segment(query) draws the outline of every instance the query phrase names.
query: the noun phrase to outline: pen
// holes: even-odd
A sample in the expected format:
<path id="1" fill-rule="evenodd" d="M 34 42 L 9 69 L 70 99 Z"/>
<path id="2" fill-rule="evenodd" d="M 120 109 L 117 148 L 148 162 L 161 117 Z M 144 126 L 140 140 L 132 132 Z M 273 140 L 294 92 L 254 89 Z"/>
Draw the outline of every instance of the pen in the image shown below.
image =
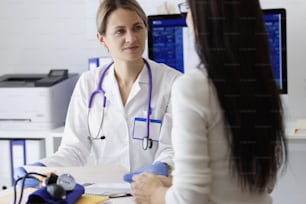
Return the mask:
<path id="1" fill-rule="evenodd" d="M 128 197 L 133 195 L 129 193 L 128 193 L 115 193 L 108 195 L 109 198 L 113 198 Z"/>

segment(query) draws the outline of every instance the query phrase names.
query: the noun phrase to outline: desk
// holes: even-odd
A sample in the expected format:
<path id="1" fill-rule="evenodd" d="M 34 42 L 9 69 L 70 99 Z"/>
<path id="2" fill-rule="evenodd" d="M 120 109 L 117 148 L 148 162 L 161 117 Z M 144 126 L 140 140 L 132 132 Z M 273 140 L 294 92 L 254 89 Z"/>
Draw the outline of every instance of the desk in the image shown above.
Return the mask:
<path id="1" fill-rule="evenodd" d="M 29 171 L 34 172 L 38 172 L 44 174 L 50 172 L 54 172 L 59 175 L 65 173 L 69 173 L 75 178 L 76 182 L 81 184 L 88 183 L 108 184 L 115 183 L 122 183 L 125 185 L 127 184 L 122 181 L 122 176 L 127 172 L 122 166 L 118 165 L 112 165 L 108 166 L 95 166 L 73 167 L 46 167 L 28 166 L 24 167 Z M 13 204 L 13 188 L 8 189 L 0 192 L 0 200 L 0 204 Z M 124 197 L 122 198 L 114 198 L 102 203 L 105 204 L 133 204 L 133 197 Z M 27 198 L 26 194 L 24 194 L 23 200 L 22 204 L 26 202 Z M 29 195 L 33 191 L 24 192 Z M 129 185 L 127 185 L 127 189 L 129 189 Z M 19 200 L 19 192 L 17 197 Z M 2 198 L 4 195 L 5 199 L 1 199 Z M 107 189 L 110 187 L 107 185 Z"/>
<path id="2" fill-rule="evenodd" d="M 133 198 L 131 197 L 127 197 L 123 198 L 119 198 L 111 199 L 103 203 L 104 204 L 134 204 Z"/>
<path id="3" fill-rule="evenodd" d="M 122 198 L 115 198 L 108 200 L 102 203 L 105 204 L 134 204 L 133 198 L 131 197 L 124 197 Z M 0 198 L 3 196 L 10 194 L 13 194 L 13 189 L 12 188 L 2 191 L 0 191 Z M 1 201 L 1 199 L 0 200 L 0 204 L 11 204 L 13 203 L 13 199 L 11 202 L 5 202 Z M 24 198 L 22 203 L 25 204 L 26 202 L 26 198 Z"/>
<path id="4" fill-rule="evenodd" d="M 275 203 L 282 204 L 292 203 L 299 204 L 304 204 L 306 199 L 306 194 L 303 192 L 306 187 L 306 174 L 304 173 L 306 170 L 306 134 L 294 134 L 293 129 L 295 120 L 291 122 L 286 124 L 286 134 L 288 138 L 289 152 L 289 166 L 285 175 L 281 175 L 279 180 L 272 194 Z M 53 138 L 61 139 L 63 132 L 63 127 L 62 127 L 42 135 L 40 131 L 34 134 L 31 131 L 22 133 L 25 138 L 38 138 L 42 137 L 46 139 L 46 143 L 50 142 L 52 144 Z M 104 202 L 104 204 L 133 204 L 133 197 L 127 197 L 125 198 L 117 198 Z M 16 138 L 20 137 L 20 131 L 0 131 L 0 138 L 4 136 L 7 137 Z M 47 150 L 47 155 L 48 155 L 54 152 L 53 146 Z M 0 196 L 7 194 L 9 190 L 4 191 L 0 191 Z M 0 201 L 0 204 L 5 204 Z M 122 179 L 120 175 L 120 179 Z"/>

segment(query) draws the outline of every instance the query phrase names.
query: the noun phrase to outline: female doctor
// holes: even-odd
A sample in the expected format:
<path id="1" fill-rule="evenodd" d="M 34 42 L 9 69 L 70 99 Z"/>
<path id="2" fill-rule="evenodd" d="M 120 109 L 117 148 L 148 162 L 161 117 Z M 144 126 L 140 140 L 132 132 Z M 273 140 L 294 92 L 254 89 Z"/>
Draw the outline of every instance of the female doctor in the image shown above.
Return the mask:
<path id="1" fill-rule="evenodd" d="M 170 91 L 173 83 L 180 73 L 173 68 L 142 58 L 145 47 L 147 32 L 146 15 L 136 0 L 103 0 L 97 12 L 96 22 L 97 26 L 97 38 L 100 44 L 108 50 L 113 60 L 112 64 L 107 64 L 97 69 L 86 72 L 81 75 L 77 83 L 72 96 L 67 114 L 66 123 L 61 145 L 56 153 L 49 157 L 41 160 L 35 165 L 54 166 L 73 166 L 86 165 L 88 157 L 92 149 L 97 165 L 120 164 L 132 173 L 125 175 L 124 180 L 130 182 L 132 176 L 143 171 L 149 171 L 153 173 L 167 176 L 169 168 L 173 166 L 173 153 L 170 136 L 172 121 L 170 99 Z M 146 122 L 149 118 L 150 124 Z"/>

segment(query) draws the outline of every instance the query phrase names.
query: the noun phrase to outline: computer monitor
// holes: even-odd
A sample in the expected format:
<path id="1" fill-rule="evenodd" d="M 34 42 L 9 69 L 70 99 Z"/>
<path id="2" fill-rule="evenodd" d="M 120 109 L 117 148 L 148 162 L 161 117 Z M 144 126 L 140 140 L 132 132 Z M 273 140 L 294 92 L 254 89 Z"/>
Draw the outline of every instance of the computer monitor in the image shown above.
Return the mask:
<path id="1" fill-rule="evenodd" d="M 272 70 L 274 75 L 275 80 L 281 93 L 286 94 L 288 93 L 287 84 L 287 58 L 286 35 L 286 13 L 285 9 L 263 9 L 264 17 L 264 22 L 267 33 L 270 46 L 270 58 L 272 66 Z"/>
<path id="2" fill-rule="evenodd" d="M 148 16 L 148 30 L 149 28 L 148 37 L 148 54 L 149 58 L 155 61 L 159 62 L 164 63 L 174 68 L 183 73 L 184 73 L 184 30 L 187 30 L 186 22 L 182 15 L 178 14 L 170 14 L 168 15 L 154 15 Z"/>
<path id="3" fill-rule="evenodd" d="M 184 73 L 195 63 L 196 63 L 198 59 L 194 49 L 193 39 L 188 31 L 185 19 L 181 14 L 170 14 L 168 15 L 152 15 L 148 16 L 148 55 L 150 59 L 159 62 L 164 63 Z M 285 9 L 264 9 L 264 22 L 268 35 L 270 46 L 270 54 L 274 77 L 281 93 L 286 94 L 287 92 L 287 65 L 286 42 L 286 14 Z"/>

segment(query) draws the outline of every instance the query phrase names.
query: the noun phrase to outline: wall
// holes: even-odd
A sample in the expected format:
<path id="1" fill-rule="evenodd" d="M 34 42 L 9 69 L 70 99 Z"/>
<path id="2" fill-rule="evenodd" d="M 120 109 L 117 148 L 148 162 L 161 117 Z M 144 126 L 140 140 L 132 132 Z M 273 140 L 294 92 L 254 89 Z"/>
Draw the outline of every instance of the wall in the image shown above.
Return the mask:
<path id="1" fill-rule="evenodd" d="M 82 72 L 87 70 L 87 61 L 89 57 L 109 56 L 106 50 L 99 46 L 95 36 L 95 16 L 97 7 L 100 0 L 30 0 L 26 1 L 22 0 L 0 0 L 0 7 L 0 75 L 8 73 L 47 73 L 49 69 L 62 68 L 68 69 L 72 72 Z M 140 0 L 148 15 L 149 14 L 172 12 L 176 11 L 176 5 L 179 0 L 168 0 L 167 2 L 163 0 L 154 1 L 158 8 L 153 9 L 152 5 L 152 1 L 144 0 Z"/>
<path id="2" fill-rule="evenodd" d="M 94 14 L 88 13 L 88 1 L 94 1 L 92 0 L 31 0 L 27 1 L 19 0 L 0 0 L 0 7 L 0 74 L 21 72 L 19 73 L 27 73 L 39 72 L 46 73 L 49 69 L 62 68 L 68 69 L 72 72 L 81 72 L 87 69 L 87 61 L 89 57 L 93 57 L 107 55 L 106 51 L 100 47 L 95 38 L 95 29 L 90 34 L 88 31 L 89 24 L 94 22 L 94 18 L 90 19 Z"/>

